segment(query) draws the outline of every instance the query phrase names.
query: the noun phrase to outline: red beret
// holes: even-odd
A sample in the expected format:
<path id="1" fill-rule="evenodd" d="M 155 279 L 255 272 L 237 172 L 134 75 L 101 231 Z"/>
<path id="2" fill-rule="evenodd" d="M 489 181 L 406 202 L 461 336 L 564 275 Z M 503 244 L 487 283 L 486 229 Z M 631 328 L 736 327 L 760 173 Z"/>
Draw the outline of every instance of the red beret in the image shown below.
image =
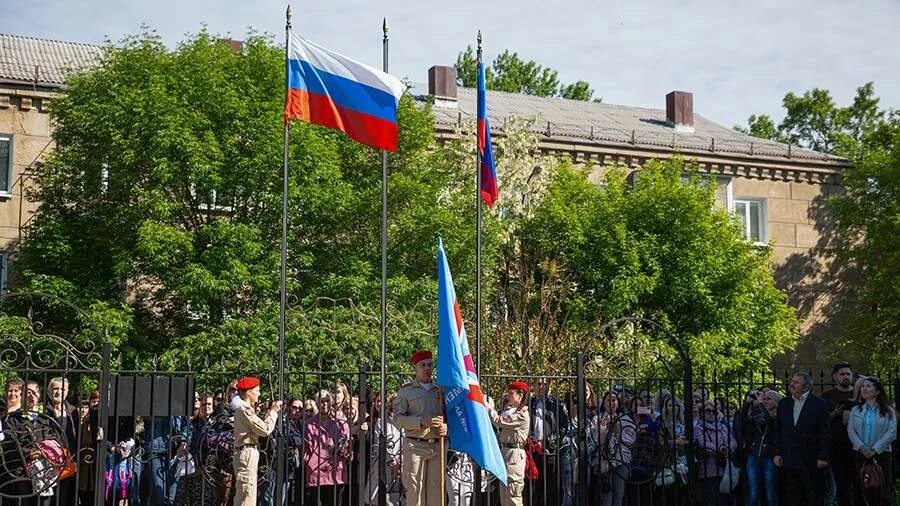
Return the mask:
<path id="1" fill-rule="evenodd" d="M 420 350 L 411 355 L 411 363 L 414 365 L 423 360 L 432 359 L 433 356 L 431 351 L 427 350 Z"/>
<path id="2" fill-rule="evenodd" d="M 256 377 L 248 376 L 240 379 L 237 383 L 235 388 L 240 391 L 246 391 L 254 388 L 260 385 L 260 379 Z"/>
<path id="3" fill-rule="evenodd" d="M 529 390 L 529 385 L 525 382 L 521 380 L 516 380 L 509 383 L 507 389 L 516 389 L 521 391 L 526 394 Z"/>

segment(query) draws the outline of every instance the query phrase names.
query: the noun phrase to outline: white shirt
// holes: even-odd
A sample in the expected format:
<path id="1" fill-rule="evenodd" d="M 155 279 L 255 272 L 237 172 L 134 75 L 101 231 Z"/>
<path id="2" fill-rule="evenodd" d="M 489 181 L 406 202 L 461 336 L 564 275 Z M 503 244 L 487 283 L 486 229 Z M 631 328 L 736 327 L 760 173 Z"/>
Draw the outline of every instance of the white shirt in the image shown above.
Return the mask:
<path id="1" fill-rule="evenodd" d="M 544 433 L 543 428 L 543 409 L 544 411 L 543 400 L 540 398 L 536 398 L 534 406 L 533 426 L 532 437 L 538 441 L 543 440 Z"/>
<path id="2" fill-rule="evenodd" d="M 801 412 L 806 401 L 809 395 L 810 391 L 808 390 L 798 399 L 792 397 L 793 401 L 793 420 L 795 427 L 798 420 Z"/>

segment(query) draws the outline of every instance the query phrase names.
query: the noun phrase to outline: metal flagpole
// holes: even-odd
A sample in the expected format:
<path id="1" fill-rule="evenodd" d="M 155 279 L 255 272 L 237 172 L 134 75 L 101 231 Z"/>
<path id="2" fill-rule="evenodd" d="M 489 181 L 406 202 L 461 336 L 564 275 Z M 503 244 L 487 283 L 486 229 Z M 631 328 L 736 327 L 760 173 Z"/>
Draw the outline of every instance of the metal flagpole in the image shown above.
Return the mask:
<path id="1" fill-rule="evenodd" d="M 287 242 L 289 202 L 288 198 L 289 186 L 289 159 L 290 121 L 285 117 L 284 125 L 282 218 L 281 255 L 280 288 L 279 341 L 278 372 L 279 392 L 278 400 L 284 400 L 285 392 L 284 376 L 285 362 L 285 343 L 287 260 Z M 276 468 L 276 504 L 284 504 L 284 494 L 283 485 L 285 481 L 286 461 L 286 446 L 287 440 L 284 423 L 284 410 L 280 409 L 278 416 L 278 432 Z M 285 107 L 287 106 L 289 90 L 289 56 L 291 21 L 291 9 L 289 4 L 286 10 L 285 41 Z"/>
<path id="2" fill-rule="evenodd" d="M 476 373 L 480 379 L 481 353 L 481 289 L 482 267 L 481 255 L 482 249 L 481 239 L 482 221 L 482 200 L 481 196 L 482 176 L 481 167 L 482 163 L 481 154 L 478 150 L 477 144 L 478 140 L 478 127 L 476 123 L 476 148 L 477 156 L 476 179 L 476 286 L 475 321 L 476 355 L 475 365 Z M 473 460 L 474 482 L 473 505 L 481 506 L 481 487 L 482 483 L 480 467 Z M 477 64 L 480 65 L 482 61 L 482 35 L 479 29 L 477 35 Z M 476 118 L 478 111 L 476 110 Z"/>
<path id="3" fill-rule="evenodd" d="M 380 363 L 380 394 L 381 404 L 379 413 L 381 428 L 381 433 L 379 437 L 379 453 L 378 457 L 381 468 L 378 473 L 379 479 L 379 506 L 385 506 L 387 501 L 387 486 L 386 465 L 387 455 L 386 446 L 387 424 L 386 415 L 387 411 L 386 376 L 387 372 L 386 357 L 387 315 L 387 220 L 388 188 L 388 151 L 383 149 L 382 154 L 381 233 L 381 334 Z M 384 17 L 383 22 L 383 71 L 388 72 L 388 26 Z"/>
<path id="4" fill-rule="evenodd" d="M 476 280 L 475 327 L 476 349 L 476 372 L 480 377 L 481 353 L 481 289 L 482 267 L 481 253 L 482 253 L 481 233 L 482 229 L 482 207 L 481 188 L 482 184 L 481 163 L 482 162 L 480 153 L 479 152 L 476 174 Z M 482 37 L 480 29 L 477 34 L 477 62 L 480 66 L 482 59 Z"/>

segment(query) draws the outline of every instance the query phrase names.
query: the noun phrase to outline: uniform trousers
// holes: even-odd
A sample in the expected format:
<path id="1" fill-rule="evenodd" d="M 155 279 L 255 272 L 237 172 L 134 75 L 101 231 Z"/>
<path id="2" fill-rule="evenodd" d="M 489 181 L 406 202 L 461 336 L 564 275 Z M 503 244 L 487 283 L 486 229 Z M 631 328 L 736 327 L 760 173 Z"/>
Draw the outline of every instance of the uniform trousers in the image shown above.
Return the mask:
<path id="1" fill-rule="evenodd" d="M 501 448 L 501 454 L 504 460 L 509 480 L 507 486 L 500 486 L 500 498 L 502 506 L 523 506 L 523 499 L 526 459 L 525 450 L 520 448 Z"/>
<path id="2" fill-rule="evenodd" d="M 444 457 L 441 453 L 441 446 L 439 442 L 432 443 L 406 438 L 403 445 L 401 475 L 403 484 L 406 490 L 406 506 L 430 506 L 442 504 L 441 491 L 441 483 Z"/>
<path id="3" fill-rule="evenodd" d="M 238 449 L 233 458 L 234 474 L 234 506 L 256 506 L 257 502 L 257 478 L 259 455 L 259 450 L 254 446 L 243 446 Z"/>

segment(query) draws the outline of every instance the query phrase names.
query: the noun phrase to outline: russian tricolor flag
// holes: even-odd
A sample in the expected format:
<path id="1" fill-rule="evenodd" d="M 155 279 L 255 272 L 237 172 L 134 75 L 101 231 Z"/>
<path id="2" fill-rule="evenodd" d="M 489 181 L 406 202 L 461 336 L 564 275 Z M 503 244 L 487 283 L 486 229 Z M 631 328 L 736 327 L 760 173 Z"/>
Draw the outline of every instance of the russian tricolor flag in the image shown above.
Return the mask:
<path id="1" fill-rule="evenodd" d="M 287 84 L 288 90 L 285 111 L 285 120 L 298 119 L 342 131 L 357 142 L 380 149 L 395 151 L 397 147 L 398 135 L 397 110 L 399 100 L 407 87 L 402 81 L 384 72 L 331 51 L 291 33 L 289 35 Z"/>
<path id="2" fill-rule="evenodd" d="M 477 67 L 477 146 L 480 163 L 481 181 L 481 197 L 490 208 L 498 197 L 498 186 L 493 156 L 489 120 L 487 114 L 485 77 L 483 63 L 479 61 Z"/>
<path id="3" fill-rule="evenodd" d="M 505 485 L 508 480 L 507 472 L 485 404 L 484 398 L 471 356 L 450 270 L 442 242 L 439 238 L 438 249 L 438 339 L 437 383 L 443 387 L 450 448 L 467 454 L 480 466 L 493 474 Z"/>

